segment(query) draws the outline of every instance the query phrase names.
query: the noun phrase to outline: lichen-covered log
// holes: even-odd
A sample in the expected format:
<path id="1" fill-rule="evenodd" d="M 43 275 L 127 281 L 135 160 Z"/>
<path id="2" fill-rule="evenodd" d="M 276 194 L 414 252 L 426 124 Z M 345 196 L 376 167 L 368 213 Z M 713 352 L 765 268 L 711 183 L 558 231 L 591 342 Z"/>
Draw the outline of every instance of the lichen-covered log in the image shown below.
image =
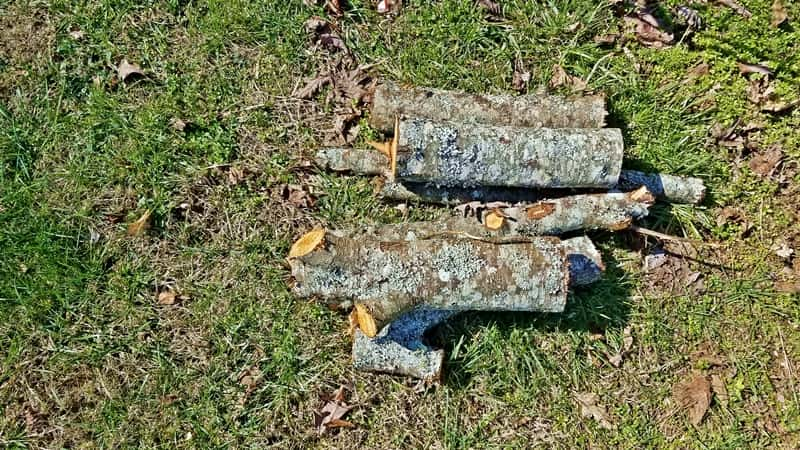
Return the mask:
<path id="1" fill-rule="evenodd" d="M 604 126 L 606 114 L 605 98 L 601 95 L 566 97 L 542 94 L 535 94 L 518 96 L 502 95 L 483 95 L 427 88 L 402 88 L 391 82 L 386 82 L 376 88 L 370 116 L 370 126 L 385 131 L 391 131 L 396 116 L 405 117 L 418 117 L 438 121 L 448 121 L 494 125 L 505 125 L 536 128 L 600 128 Z"/>
<path id="2" fill-rule="evenodd" d="M 441 376 L 444 354 L 443 350 L 430 349 L 423 341 L 424 333 L 460 312 L 447 309 L 438 309 L 418 308 L 403 314 L 387 325 L 373 338 L 369 338 L 359 329 L 355 329 L 352 351 L 354 368 L 361 371 L 382 372 L 418 378 L 428 381 L 438 381 Z M 586 285 L 598 281 L 604 268 L 600 255 L 589 238 L 582 236 L 562 241 L 562 246 L 566 249 L 570 264 L 570 286 Z M 375 236 L 380 236 L 380 229 L 375 229 Z"/>
<path id="3" fill-rule="evenodd" d="M 387 156 L 375 150 L 366 150 L 346 148 L 325 148 L 318 151 L 315 156 L 315 162 L 322 168 L 335 171 L 351 172 L 364 175 L 385 175 L 390 167 Z"/>
<path id="4" fill-rule="evenodd" d="M 299 297 L 315 297 L 332 302 L 343 299 L 352 299 L 363 312 L 362 316 L 374 322 L 371 327 L 360 326 L 365 332 L 369 328 L 377 330 L 403 313 L 420 306 L 442 309 L 561 312 L 566 302 L 569 274 L 566 254 L 558 239 L 542 237 L 519 243 L 497 244 L 468 239 L 447 238 L 407 241 L 381 241 L 345 238 L 331 235 L 325 237 L 325 245 L 307 254 L 290 260 L 294 282 L 293 292 Z"/>
<path id="5" fill-rule="evenodd" d="M 397 178 L 412 181 L 429 181 L 448 186 L 509 186 L 547 188 L 609 188 L 616 184 L 621 168 L 623 153 L 623 141 L 620 129 L 538 129 L 467 124 L 451 122 L 435 122 L 422 119 L 411 118 L 399 121 L 397 156 Z"/>
<path id="6" fill-rule="evenodd" d="M 652 173 L 647 173 L 631 170 L 622 170 L 616 189 L 625 190 L 634 189 L 640 186 L 646 186 L 653 194 L 656 198 L 674 203 L 679 203 L 698 204 L 702 202 L 705 196 L 706 189 L 702 180 L 697 178 L 676 176 L 664 174 Z"/>

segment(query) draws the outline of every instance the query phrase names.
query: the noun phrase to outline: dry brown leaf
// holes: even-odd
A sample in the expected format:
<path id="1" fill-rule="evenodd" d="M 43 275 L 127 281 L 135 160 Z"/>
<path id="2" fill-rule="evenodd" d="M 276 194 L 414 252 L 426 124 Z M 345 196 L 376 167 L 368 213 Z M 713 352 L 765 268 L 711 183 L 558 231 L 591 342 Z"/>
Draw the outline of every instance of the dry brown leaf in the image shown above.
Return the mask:
<path id="1" fill-rule="evenodd" d="M 339 427 L 353 427 L 354 425 L 348 421 L 342 420 L 342 417 L 354 407 L 347 405 L 344 400 L 344 386 L 340 386 L 327 401 L 320 411 L 314 411 L 315 415 L 315 428 L 319 434 L 325 433 L 325 429 Z"/>
<path id="2" fill-rule="evenodd" d="M 134 222 L 129 225 L 127 229 L 127 234 L 130 236 L 141 236 L 144 232 L 150 228 L 151 210 L 146 210 L 144 214 L 138 219 Z"/>
<path id="3" fill-rule="evenodd" d="M 170 126 L 175 130 L 181 132 L 185 130 L 187 126 L 187 124 L 184 120 L 177 118 L 173 118 L 170 122 Z"/>
<path id="4" fill-rule="evenodd" d="M 635 16 L 626 16 L 624 19 L 627 27 L 632 30 L 638 41 L 643 45 L 654 48 L 662 48 L 673 43 L 674 39 L 674 35 L 662 30 L 658 20 L 649 14 L 640 14 Z"/>
<path id="5" fill-rule="evenodd" d="M 688 71 L 688 75 L 690 79 L 698 78 L 709 74 L 710 70 L 710 66 L 705 63 L 700 63 Z"/>
<path id="6" fill-rule="evenodd" d="M 795 294 L 800 293 L 800 282 L 794 281 L 777 281 L 774 283 L 774 287 L 777 292 L 784 293 Z"/>
<path id="7" fill-rule="evenodd" d="M 578 77 L 568 74 L 561 65 L 555 64 L 552 69 L 553 73 L 549 85 L 552 88 L 557 88 L 563 86 L 569 87 L 574 91 L 584 90 L 587 85 L 585 81 Z"/>
<path id="8" fill-rule="evenodd" d="M 738 14 L 746 18 L 750 18 L 753 14 L 735 0 L 715 0 L 720 4 L 728 7 L 734 10 Z"/>
<path id="9" fill-rule="evenodd" d="M 785 22 L 788 18 L 788 12 L 783 4 L 782 0 L 774 0 L 771 8 L 772 12 L 771 25 L 774 27 L 778 27 Z"/>
<path id="10" fill-rule="evenodd" d="M 753 64 L 747 63 L 739 62 L 737 63 L 740 73 L 744 75 L 753 73 L 757 73 L 769 76 L 773 76 L 773 71 L 766 66 L 759 64 Z"/>
<path id="11" fill-rule="evenodd" d="M 394 13 L 398 12 L 401 8 L 402 4 L 402 0 L 380 0 L 377 6 L 377 12 L 381 14 L 385 14 Z"/>
<path id="12" fill-rule="evenodd" d="M 367 336 L 371 338 L 375 336 L 378 332 L 376 324 L 373 317 L 369 312 L 367 308 L 362 304 L 355 304 L 356 320 L 362 332 Z"/>
<path id="13" fill-rule="evenodd" d="M 332 15 L 337 17 L 342 15 L 342 8 L 340 2 L 340 0 L 327 0 L 325 4 L 325 5 L 328 10 Z"/>
<path id="14" fill-rule="evenodd" d="M 331 77 L 328 75 L 319 75 L 309 80 L 308 80 L 304 86 L 293 93 L 294 97 L 302 99 L 309 99 L 315 96 L 320 90 L 331 82 Z"/>
<path id="15" fill-rule="evenodd" d="M 499 16 L 501 13 L 501 9 L 500 5 L 496 1 L 490 0 L 478 0 L 478 5 L 489 13 L 495 16 Z"/>
<path id="16" fill-rule="evenodd" d="M 711 399 L 711 385 L 707 377 L 700 373 L 693 373 L 690 378 L 680 383 L 676 386 L 673 394 L 675 399 L 679 405 L 687 410 L 687 414 L 690 421 L 695 426 L 701 423 L 710 405 Z"/>
<path id="17" fill-rule="evenodd" d="M 604 34 L 602 35 L 596 35 L 593 39 L 596 44 L 604 45 L 608 45 L 613 44 L 619 39 L 619 34 Z"/>
<path id="18" fill-rule="evenodd" d="M 302 185 L 294 184 L 286 184 L 284 190 L 284 199 L 288 201 L 292 205 L 298 208 L 307 208 L 313 206 L 314 200 L 308 192 L 304 188 Z"/>
<path id="19" fill-rule="evenodd" d="M 317 16 L 313 16 L 307 20 L 304 24 L 307 32 L 319 34 L 330 30 L 330 26 L 327 21 Z"/>
<path id="20" fill-rule="evenodd" d="M 716 400 L 719 404 L 723 406 L 727 406 L 729 398 L 725 383 L 719 374 L 713 374 L 711 377 L 711 388 L 715 396 Z"/>
<path id="21" fill-rule="evenodd" d="M 584 393 L 578 393 L 575 397 L 581 408 L 581 415 L 585 418 L 591 418 L 596 421 L 603 429 L 613 430 L 615 427 L 605 407 L 599 404 L 599 397 L 596 393 L 586 392 Z"/>
<path id="22" fill-rule="evenodd" d="M 292 246 L 289 253 L 288 258 L 295 258 L 303 256 L 314 251 L 323 241 L 327 230 L 320 228 L 311 231 L 305 234 L 296 241 Z"/>
<path id="23" fill-rule="evenodd" d="M 129 63 L 127 59 L 123 59 L 117 68 L 117 74 L 120 81 L 126 81 L 128 78 L 136 76 L 144 76 L 143 71 L 136 65 Z"/>
<path id="24" fill-rule="evenodd" d="M 773 146 L 768 150 L 758 154 L 750 160 L 749 165 L 750 168 L 753 172 L 762 177 L 768 177 L 772 175 L 783 157 L 783 153 L 779 147 Z"/>
<path id="25" fill-rule="evenodd" d="M 69 32 L 69 36 L 73 39 L 75 40 L 79 40 L 83 38 L 85 34 L 82 30 L 74 30 Z"/>
<path id="26" fill-rule="evenodd" d="M 168 291 L 163 291 L 158 294 L 158 298 L 157 303 L 160 305 L 174 305 L 176 302 L 176 295 L 174 292 L 166 290 Z"/>
<path id="27" fill-rule="evenodd" d="M 531 206 L 526 209 L 526 214 L 529 220 L 537 220 L 545 217 L 549 215 L 553 212 L 555 208 L 555 204 L 550 202 L 539 202 Z"/>
<path id="28" fill-rule="evenodd" d="M 503 226 L 505 222 L 505 218 L 502 214 L 497 211 L 490 211 L 484 219 L 484 223 L 487 229 L 492 230 L 499 230 Z"/>

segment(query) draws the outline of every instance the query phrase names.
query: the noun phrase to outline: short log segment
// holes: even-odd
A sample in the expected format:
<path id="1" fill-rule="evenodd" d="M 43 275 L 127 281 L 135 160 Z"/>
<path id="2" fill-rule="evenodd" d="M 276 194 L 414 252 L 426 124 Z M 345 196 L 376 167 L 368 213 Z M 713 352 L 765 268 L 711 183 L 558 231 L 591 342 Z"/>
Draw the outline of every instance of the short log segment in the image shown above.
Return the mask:
<path id="1" fill-rule="evenodd" d="M 622 170 L 616 189 L 625 190 L 634 189 L 640 186 L 645 186 L 658 198 L 669 202 L 676 203 L 698 204 L 702 202 L 705 197 L 706 188 L 702 180 L 697 178 L 689 177 L 682 177 L 664 174 L 652 173 L 647 173 L 631 170 Z"/>
<path id="2" fill-rule="evenodd" d="M 445 352 L 440 349 L 430 349 L 423 341 L 424 334 L 430 329 L 447 320 L 459 312 L 455 310 L 419 308 L 403 314 L 387 325 L 373 338 L 368 337 L 359 329 L 355 330 L 352 351 L 354 368 L 362 371 L 381 372 L 418 378 L 431 382 L 440 380 Z M 600 255 L 589 238 L 582 236 L 562 241 L 562 246 L 567 250 L 570 266 L 570 286 L 586 285 L 598 281 L 604 268 Z M 377 237 L 381 235 L 380 228 L 373 231 Z"/>
<path id="3" fill-rule="evenodd" d="M 331 234 L 325 238 L 325 245 L 305 255 L 290 260 L 295 284 L 292 291 L 299 297 L 315 296 L 330 302 L 351 298 L 362 312 L 359 319 L 360 328 L 371 336 L 385 325 L 404 313 L 418 307 L 460 310 L 562 312 L 566 302 L 569 274 L 566 252 L 557 238 L 536 238 L 528 242 L 497 244 L 469 239 L 448 238 L 394 242 L 362 240 L 338 237 Z M 374 322 L 365 325 L 364 319 Z"/>
<path id="4" fill-rule="evenodd" d="M 509 186 L 543 188 L 609 188 L 616 184 L 621 168 L 623 153 L 623 141 L 620 129 L 538 129 L 467 124 L 451 122 L 437 122 L 421 119 L 404 119 L 399 124 L 397 175 L 402 180 L 432 182 L 447 186 Z"/>
<path id="5" fill-rule="evenodd" d="M 392 130 L 395 117 L 418 117 L 438 121 L 449 121 L 490 125 L 504 125 L 537 128 L 603 128 L 606 115 L 605 98 L 601 95 L 568 97 L 534 94 L 518 96 L 504 95 L 483 95 L 427 88 L 402 88 L 391 82 L 386 82 L 376 88 L 370 118 L 370 126 L 388 132 Z"/>

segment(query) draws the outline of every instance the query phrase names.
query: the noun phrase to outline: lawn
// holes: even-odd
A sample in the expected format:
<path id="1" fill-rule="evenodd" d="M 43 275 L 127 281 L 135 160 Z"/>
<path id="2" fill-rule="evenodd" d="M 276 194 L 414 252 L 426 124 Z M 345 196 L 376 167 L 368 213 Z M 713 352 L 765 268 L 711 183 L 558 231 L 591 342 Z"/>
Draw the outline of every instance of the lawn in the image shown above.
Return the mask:
<path id="1" fill-rule="evenodd" d="M 704 20 L 700 29 L 663 48 L 647 47 L 625 30 L 621 14 L 636 9 L 625 3 L 583 0 L 501 0 L 499 16 L 469 0 L 406 1 L 397 15 L 381 16 L 372 0 L 349 0 L 338 17 L 328 8 L 295 0 L 42 1 L 0 0 L 0 447 L 287 448 L 800 448 L 800 255 L 800 196 L 800 108 L 773 112 L 758 99 L 769 85 L 774 103 L 800 98 L 800 4 L 785 0 L 788 21 L 774 27 L 772 0 L 740 0 L 752 18 L 716 2 L 687 3 Z M 515 65 L 530 72 L 529 93 L 541 88 L 568 95 L 575 86 L 552 83 L 556 65 L 608 98 L 609 125 L 623 129 L 627 166 L 703 178 L 710 192 L 702 206 L 658 205 L 642 226 L 698 242 L 691 246 L 672 246 L 668 272 L 644 268 L 645 258 L 660 242 L 631 233 L 591 232 L 609 266 L 602 281 L 572 294 L 566 312 L 558 315 L 465 313 L 433 331 L 430 341 L 448 351 L 443 384 L 425 388 L 403 378 L 355 372 L 351 367 L 347 315 L 289 295 L 284 258 L 292 241 L 316 225 L 337 228 L 431 217 L 443 211 L 420 204 L 399 208 L 376 199 L 369 179 L 322 172 L 310 163 L 314 151 L 336 136 L 335 117 L 352 104 L 328 96 L 330 86 L 304 100 L 294 94 L 319 73 L 352 69 L 361 63 L 372 76 L 408 84 L 489 93 L 513 93 Z M 316 433 L 313 414 L 341 384 L 353 409 L 344 417 L 355 426 Z M 698 424 L 680 402 L 682 386 L 698 374 L 712 383 L 711 405 Z M 313 15 L 326 19 L 348 50 L 318 44 L 305 24 Z M 656 3 L 656 14 L 678 25 L 675 0 Z M 365 111 L 353 146 L 363 146 L 378 134 L 367 126 Z M 121 80 L 116 69 L 125 59 L 144 73 Z M 772 74 L 741 73 L 739 63 L 762 64 Z M 148 227 L 131 234 L 130 225 L 149 212 Z M 594 417 L 580 401 L 595 394 Z M 597 42 L 595 37 L 623 33 L 613 42 Z"/>

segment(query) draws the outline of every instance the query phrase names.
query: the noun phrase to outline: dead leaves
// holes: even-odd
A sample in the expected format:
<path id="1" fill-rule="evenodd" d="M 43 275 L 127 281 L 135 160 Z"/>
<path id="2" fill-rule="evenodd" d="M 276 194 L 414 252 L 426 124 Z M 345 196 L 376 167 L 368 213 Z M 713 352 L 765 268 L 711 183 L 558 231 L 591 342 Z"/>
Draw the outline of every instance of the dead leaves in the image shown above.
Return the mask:
<path id="1" fill-rule="evenodd" d="M 166 290 L 168 291 L 163 291 L 158 294 L 157 304 L 169 306 L 170 305 L 174 305 L 176 301 L 176 295 L 174 292 Z"/>
<path id="2" fill-rule="evenodd" d="M 563 86 L 570 88 L 571 91 L 581 91 L 586 89 L 587 83 L 579 77 L 568 74 L 562 66 L 556 63 L 552 68 L 553 75 L 552 76 L 549 83 L 550 88 L 556 89 Z"/>
<path id="3" fill-rule="evenodd" d="M 654 292 L 666 292 L 672 294 L 696 295 L 705 292 L 705 286 L 701 272 L 692 270 L 686 260 L 668 253 L 661 250 L 656 250 L 645 258 L 645 278 L 648 289 Z"/>
<path id="4" fill-rule="evenodd" d="M 320 17 L 315 16 L 305 21 L 305 27 L 307 32 L 311 33 L 314 40 L 315 45 L 326 49 L 332 52 L 341 51 L 349 55 L 350 52 L 339 34 L 333 31 L 331 24 Z"/>
<path id="5" fill-rule="evenodd" d="M 664 31 L 664 26 L 656 17 L 649 13 L 643 11 L 632 15 L 626 16 L 624 20 L 626 27 L 636 38 L 642 45 L 653 48 L 663 48 L 674 43 L 674 34 Z"/>
<path id="6" fill-rule="evenodd" d="M 128 236 L 137 237 L 142 235 L 150 228 L 151 224 L 151 210 L 146 210 L 144 214 L 138 219 L 132 223 L 128 225 L 127 230 Z"/>
<path id="7" fill-rule="evenodd" d="M 623 331 L 623 343 L 622 347 L 616 354 L 609 356 L 609 362 L 615 367 L 621 367 L 624 356 L 632 349 L 633 343 L 632 329 L 630 326 L 626 326 Z"/>
<path id="8" fill-rule="evenodd" d="M 687 411 L 688 418 L 692 424 L 696 426 L 701 423 L 711 403 L 711 384 L 706 376 L 700 373 L 695 372 L 687 379 L 678 384 L 674 389 L 673 396 L 678 404 Z"/>
<path id="9" fill-rule="evenodd" d="M 763 152 L 757 153 L 750 161 L 748 165 L 754 173 L 762 177 L 771 177 L 775 172 L 779 164 L 783 158 L 783 152 L 779 146 L 773 146 Z"/>
<path id="10" fill-rule="evenodd" d="M 575 398 L 580 406 L 582 418 L 590 418 L 596 421 L 599 425 L 601 427 L 608 430 L 612 430 L 616 428 L 609 414 L 604 406 L 600 404 L 600 400 L 597 394 L 589 392 L 582 393 L 576 393 Z"/>
<path id="11" fill-rule="evenodd" d="M 771 25 L 776 28 L 781 26 L 785 22 L 788 20 L 788 12 L 783 4 L 782 0 L 774 0 L 774 1 L 771 7 L 772 12 Z"/>
<path id="12" fill-rule="evenodd" d="M 516 59 L 514 65 L 514 70 L 512 80 L 512 89 L 513 89 L 519 92 L 523 92 L 527 90 L 528 83 L 530 82 L 531 77 L 531 73 L 525 67 L 523 63 L 520 59 Z"/>
<path id="13" fill-rule="evenodd" d="M 326 229 L 318 228 L 307 233 L 300 237 L 291 247 L 287 258 L 294 258 L 301 257 L 315 250 L 323 241 L 326 233 Z"/>
<path id="14" fill-rule="evenodd" d="M 283 199 L 296 208 L 309 208 L 314 206 L 316 199 L 311 194 L 303 185 L 293 184 L 287 184 L 282 186 L 282 195 Z"/>
<path id="15" fill-rule="evenodd" d="M 328 429 L 344 427 L 350 428 L 354 427 L 354 423 L 341 419 L 355 406 L 348 406 L 345 401 L 345 386 L 340 386 L 331 396 L 327 398 L 324 406 L 318 411 L 314 411 L 315 418 L 314 425 L 318 433 L 321 435 Z"/>
<path id="16" fill-rule="evenodd" d="M 773 71 L 767 67 L 763 65 L 757 64 L 751 64 L 739 62 L 737 63 L 740 73 L 744 75 L 752 73 L 758 73 L 767 76 L 773 75 Z"/>
<path id="17" fill-rule="evenodd" d="M 144 73 L 140 67 L 134 64 L 129 63 L 127 59 L 123 59 L 120 63 L 117 68 L 117 75 L 119 80 L 124 82 L 130 79 L 138 77 L 143 77 Z"/>
<path id="18" fill-rule="evenodd" d="M 377 7 L 377 12 L 381 14 L 394 14 L 399 12 L 402 7 L 402 0 L 379 0 Z"/>

